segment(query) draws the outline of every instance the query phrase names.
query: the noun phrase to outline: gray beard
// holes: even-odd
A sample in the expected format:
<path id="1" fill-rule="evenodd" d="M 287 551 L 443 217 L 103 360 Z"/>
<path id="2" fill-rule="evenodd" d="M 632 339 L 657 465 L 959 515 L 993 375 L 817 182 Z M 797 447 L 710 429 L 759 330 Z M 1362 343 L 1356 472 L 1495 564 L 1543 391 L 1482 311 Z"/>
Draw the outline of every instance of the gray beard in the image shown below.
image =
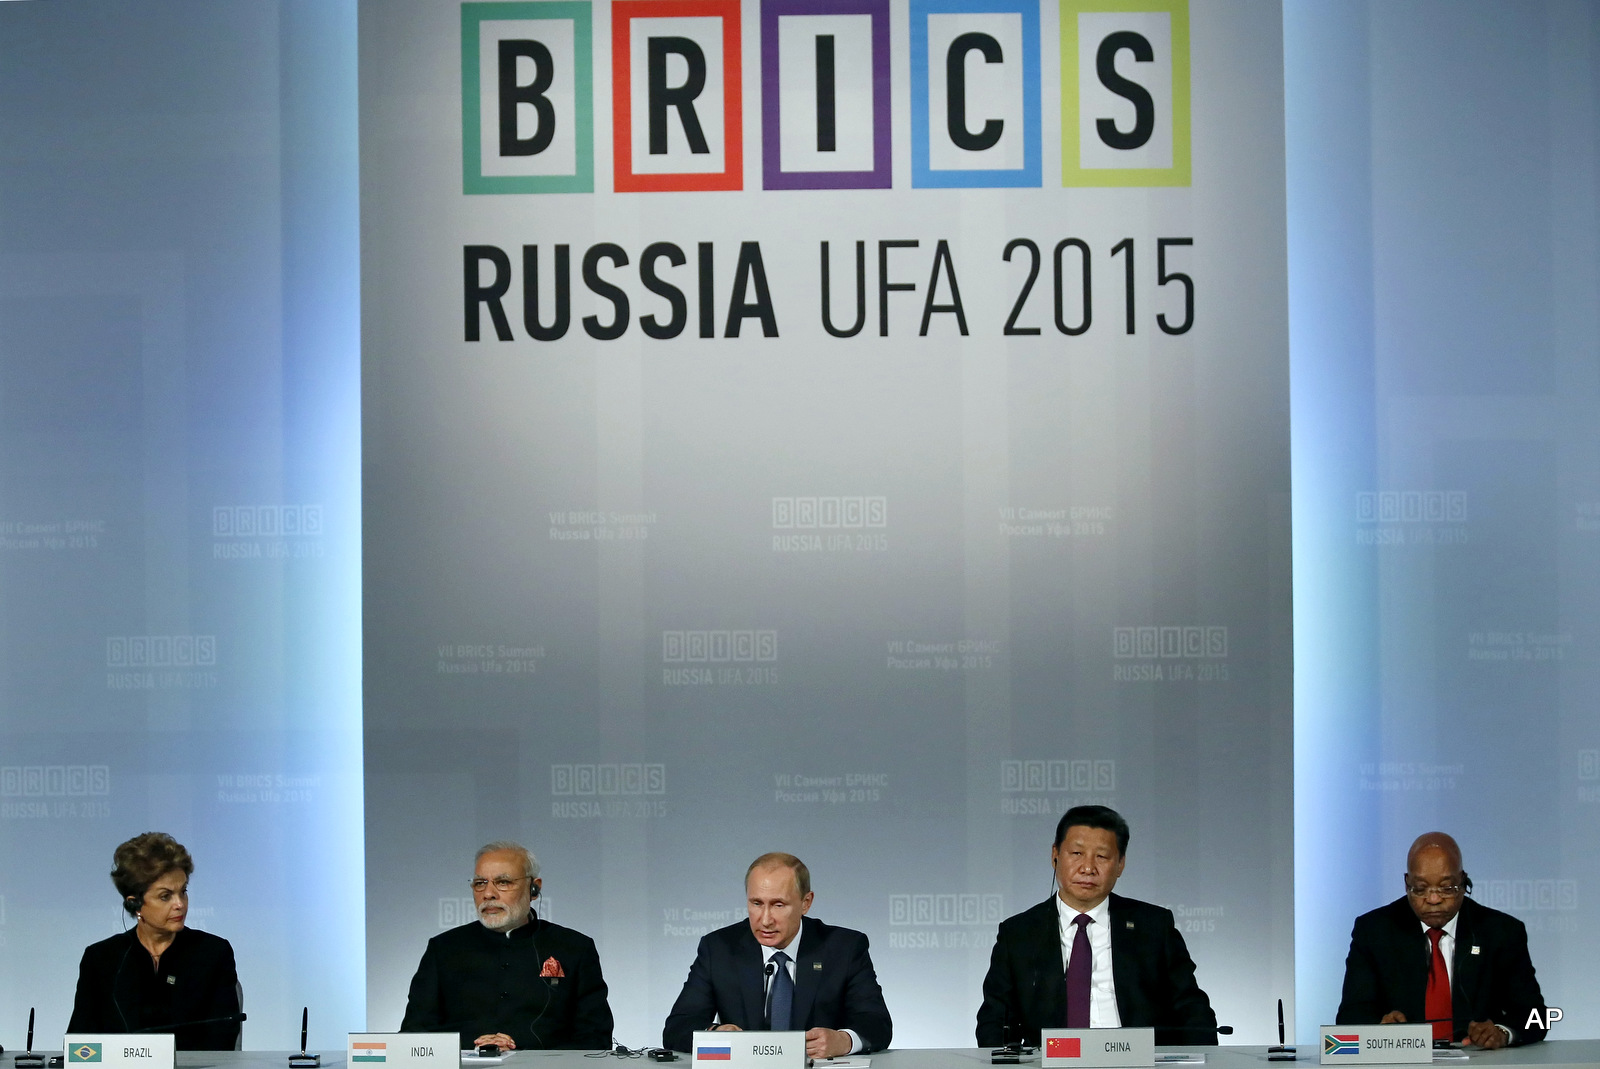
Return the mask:
<path id="1" fill-rule="evenodd" d="M 516 928 L 527 922 L 527 916 L 519 921 L 513 911 L 508 908 L 502 913 L 486 916 L 480 909 L 479 913 L 480 923 L 488 929 L 496 931 L 504 931 Z"/>

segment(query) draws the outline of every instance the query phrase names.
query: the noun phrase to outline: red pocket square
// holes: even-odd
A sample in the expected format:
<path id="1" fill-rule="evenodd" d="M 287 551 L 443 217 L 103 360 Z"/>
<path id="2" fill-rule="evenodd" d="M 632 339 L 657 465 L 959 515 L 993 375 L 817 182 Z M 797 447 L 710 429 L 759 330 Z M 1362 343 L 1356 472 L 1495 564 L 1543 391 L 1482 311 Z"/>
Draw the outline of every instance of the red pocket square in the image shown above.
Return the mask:
<path id="1" fill-rule="evenodd" d="M 543 964 L 540 975 L 542 977 L 564 977 L 565 974 L 559 962 L 553 956 L 546 959 Z"/>

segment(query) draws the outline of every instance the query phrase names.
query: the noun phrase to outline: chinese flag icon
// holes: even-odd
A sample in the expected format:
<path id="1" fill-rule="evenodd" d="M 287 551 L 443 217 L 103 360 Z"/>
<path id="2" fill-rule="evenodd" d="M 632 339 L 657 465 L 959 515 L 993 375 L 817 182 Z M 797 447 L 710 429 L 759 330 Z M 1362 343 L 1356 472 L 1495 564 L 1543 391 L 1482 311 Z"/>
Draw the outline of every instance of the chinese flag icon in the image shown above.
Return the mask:
<path id="1" fill-rule="evenodd" d="M 1046 1043 L 1046 1057 L 1053 1058 L 1081 1058 L 1081 1038 L 1073 1037 L 1071 1038 L 1049 1038 Z"/>

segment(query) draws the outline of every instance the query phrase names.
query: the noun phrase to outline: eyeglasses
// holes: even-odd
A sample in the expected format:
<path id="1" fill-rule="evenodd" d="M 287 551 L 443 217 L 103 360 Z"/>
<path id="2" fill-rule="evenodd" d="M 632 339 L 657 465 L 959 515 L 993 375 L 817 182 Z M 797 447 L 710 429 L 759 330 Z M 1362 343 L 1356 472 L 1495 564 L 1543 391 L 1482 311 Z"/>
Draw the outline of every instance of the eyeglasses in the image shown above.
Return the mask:
<path id="1" fill-rule="evenodd" d="M 509 892 L 528 877 L 518 877 L 498 876 L 491 879 L 476 877 L 469 882 L 472 890 L 477 893 L 483 892 L 492 884 L 497 891 L 504 892 Z"/>
<path id="2" fill-rule="evenodd" d="M 1435 887 L 1412 885 L 1407 888 L 1409 896 L 1418 899 L 1424 899 L 1435 895 L 1447 899 L 1456 897 L 1464 893 L 1464 887 L 1456 885 L 1450 885 Z"/>

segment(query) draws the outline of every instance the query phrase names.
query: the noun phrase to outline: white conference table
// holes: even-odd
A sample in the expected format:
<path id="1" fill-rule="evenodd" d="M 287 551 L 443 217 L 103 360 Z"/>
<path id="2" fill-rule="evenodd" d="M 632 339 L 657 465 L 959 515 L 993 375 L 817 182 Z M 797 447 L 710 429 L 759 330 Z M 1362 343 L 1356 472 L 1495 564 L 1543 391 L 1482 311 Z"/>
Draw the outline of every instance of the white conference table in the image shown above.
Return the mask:
<path id="1" fill-rule="evenodd" d="M 1600 1065 L 1600 1040 L 1557 1040 L 1491 1052 L 1469 1051 L 1469 1059 L 1434 1063 L 1443 1066 L 1465 1066 L 1474 1069 L 1511 1069 L 1515 1067 L 1540 1067 L 1544 1069 L 1592 1069 Z M 688 1056 L 680 1054 L 677 1063 L 656 1063 L 644 1057 L 626 1058 L 574 1051 L 521 1051 L 504 1061 L 500 1069 L 588 1069 L 609 1065 L 621 1069 L 654 1069 L 659 1064 L 690 1069 Z M 870 1054 L 872 1069 L 977 1069 L 991 1065 L 988 1049 L 958 1048 L 954 1049 L 893 1049 Z M 1269 1061 L 1264 1046 L 1180 1047 L 1157 1047 L 1158 1051 L 1205 1051 L 1208 1069 L 1263 1069 L 1294 1064 L 1309 1066 L 1320 1062 L 1315 1044 L 1301 1044 L 1297 1063 Z M 178 1069 L 287 1069 L 288 1051 L 244 1051 L 240 1052 L 181 1052 L 176 1056 Z M 345 1069 L 345 1052 L 322 1052 L 322 1069 Z M 0 1069 L 10 1069 L 11 1051 L 0 1059 Z M 1037 1067 L 1037 1060 L 1020 1064 Z"/>

